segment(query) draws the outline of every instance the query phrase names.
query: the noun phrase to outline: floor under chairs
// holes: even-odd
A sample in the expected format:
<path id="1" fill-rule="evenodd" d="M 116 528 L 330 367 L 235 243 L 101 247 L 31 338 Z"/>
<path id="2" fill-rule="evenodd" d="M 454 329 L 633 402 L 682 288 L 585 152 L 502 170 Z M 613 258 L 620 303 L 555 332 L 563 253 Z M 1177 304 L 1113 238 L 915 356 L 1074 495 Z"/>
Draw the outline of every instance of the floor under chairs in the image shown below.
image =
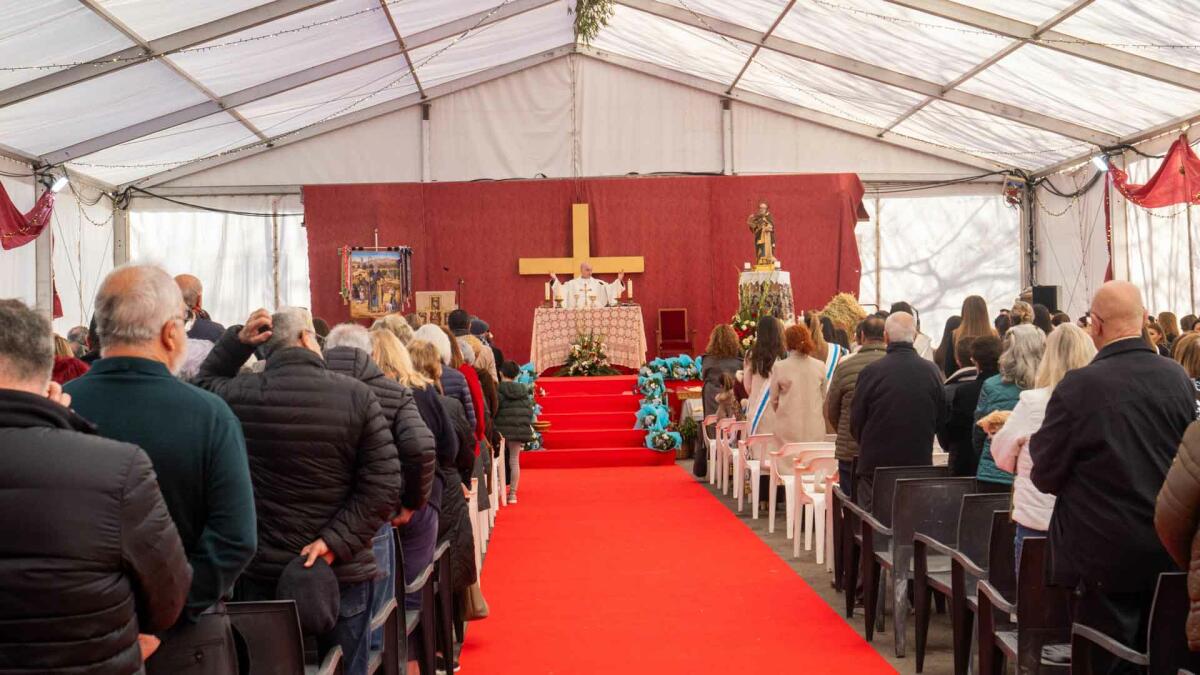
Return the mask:
<path id="1" fill-rule="evenodd" d="M 868 495 L 842 492 L 832 440 L 782 447 L 771 435 L 751 435 L 746 422 L 706 417 L 701 427 L 716 432 L 704 440 L 708 463 L 704 478 L 721 500 L 782 557 L 796 561 L 791 564 L 830 604 L 843 606 L 846 620 L 874 644 L 879 632 L 891 632 L 891 643 L 875 647 L 900 672 L 1000 675 L 1006 673 L 1092 673 L 1095 659 L 1118 659 L 1149 673 L 1200 673 L 1200 655 L 1188 651 L 1184 629 L 1188 606 L 1185 575 L 1163 575 L 1158 584 L 1147 643 L 1135 649 L 1116 643 L 1101 633 L 1071 619 L 1071 592 L 1046 585 L 1046 539 L 1026 538 L 1020 560 L 1016 560 L 1010 495 L 970 478 L 953 477 L 937 452 L 934 467 L 878 467 Z M 783 538 L 776 527 L 781 489 L 784 503 Z"/>

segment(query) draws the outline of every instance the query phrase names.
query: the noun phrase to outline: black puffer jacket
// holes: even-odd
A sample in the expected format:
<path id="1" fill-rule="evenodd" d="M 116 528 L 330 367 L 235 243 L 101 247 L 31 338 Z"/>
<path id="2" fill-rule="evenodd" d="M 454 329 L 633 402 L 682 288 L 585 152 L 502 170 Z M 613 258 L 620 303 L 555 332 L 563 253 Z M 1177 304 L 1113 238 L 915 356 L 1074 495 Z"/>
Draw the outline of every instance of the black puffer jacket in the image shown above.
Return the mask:
<path id="1" fill-rule="evenodd" d="M 502 381 L 499 386 L 499 395 L 500 403 L 498 412 L 496 416 L 496 427 L 499 432 L 507 441 L 527 443 L 535 439 L 531 425 L 533 416 L 533 398 L 529 386 L 513 381 Z"/>
<path id="2" fill-rule="evenodd" d="M 473 398 L 466 377 L 459 371 L 448 366 L 444 366 L 442 370 L 441 385 L 445 396 L 458 400 L 463 405 L 465 418 L 471 429 L 475 429 L 477 423 Z"/>
<path id="3" fill-rule="evenodd" d="M 183 606 L 192 578 L 186 555 L 157 484 L 151 461 L 139 447 L 94 436 L 92 426 L 65 408 L 42 397 L 9 390 L 0 391 L 0 538 L 0 673 L 68 672 L 75 674 L 128 674 L 142 672 L 137 633 L 162 631 L 173 625 Z"/>
<path id="4" fill-rule="evenodd" d="M 352 347 L 336 347 L 325 351 L 325 360 L 329 370 L 357 379 L 371 387 L 391 425 L 392 435 L 398 452 L 403 481 L 400 503 L 406 508 L 416 511 L 429 501 L 437 461 L 433 435 L 422 419 L 409 389 L 384 374 L 365 351 Z"/>
<path id="5" fill-rule="evenodd" d="M 463 488 L 469 486 L 475 458 L 472 448 L 474 444 L 472 433 L 461 404 L 457 399 L 441 395 L 439 399 L 458 439 L 458 454 L 450 463 L 439 462 L 439 472 L 444 484 L 444 490 L 439 518 L 438 541 L 450 541 L 450 567 L 454 591 L 461 591 L 476 581 L 478 571 L 475 564 L 473 531 L 470 519 L 469 506 L 463 494 Z"/>
<path id="6" fill-rule="evenodd" d="M 377 571 L 371 545 L 373 536 L 391 515 L 399 496 L 401 478 L 396 448 L 378 400 L 367 385 L 329 371 L 319 355 L 300 347 L 278 349 L 269 356 L 263 373 L 237 373 L 254 349 L 238 341 L 240 326 L 233 326 L 222 336 L 200 368 L 196 383 L 224 398 L 241 421 L 245 435 L 258 519 L 258 553 L 244 574 L 261 581 L 273 582 L 303 547 L 321 537 L 335 556 L 333 569 L 343 584 L 373 579 Z"/>

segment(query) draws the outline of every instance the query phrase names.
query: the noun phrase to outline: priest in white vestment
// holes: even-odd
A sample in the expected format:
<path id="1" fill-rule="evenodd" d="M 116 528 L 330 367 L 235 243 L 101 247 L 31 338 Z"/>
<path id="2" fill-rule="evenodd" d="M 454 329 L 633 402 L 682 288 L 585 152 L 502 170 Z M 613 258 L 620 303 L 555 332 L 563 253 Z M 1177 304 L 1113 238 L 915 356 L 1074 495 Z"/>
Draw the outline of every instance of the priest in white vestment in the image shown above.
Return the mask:
<path id="1" fill-rule="evenodd" d="M 614 282 L 606 283 L 592 276 L 592 266 L 585 261 L 580 268 L 580 276 L 562 284 L 555 274 L 551 273 L 553 297 L 562 297 L 562 308 L 582 308 L 615 306 L 624 288 L 624 272 L 620 273 Z"/>

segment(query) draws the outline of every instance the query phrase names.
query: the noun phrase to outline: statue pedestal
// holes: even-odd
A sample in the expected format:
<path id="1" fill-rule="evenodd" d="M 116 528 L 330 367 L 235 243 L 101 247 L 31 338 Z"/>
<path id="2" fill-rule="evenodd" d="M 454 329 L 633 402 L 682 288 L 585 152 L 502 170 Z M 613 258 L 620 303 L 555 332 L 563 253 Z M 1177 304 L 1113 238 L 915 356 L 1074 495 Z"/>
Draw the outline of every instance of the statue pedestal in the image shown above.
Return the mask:
<path id="1" fill-rule="evenodd" d="M 739 299 L 739 316 L 756 318 L 765 315 L 770 315 L 785 321 L 790 321 L 794 316 L 794 304 L 789 272 L 780 270 L 769 271 L 744 271 L 740 273 L 738 293 Z"/>

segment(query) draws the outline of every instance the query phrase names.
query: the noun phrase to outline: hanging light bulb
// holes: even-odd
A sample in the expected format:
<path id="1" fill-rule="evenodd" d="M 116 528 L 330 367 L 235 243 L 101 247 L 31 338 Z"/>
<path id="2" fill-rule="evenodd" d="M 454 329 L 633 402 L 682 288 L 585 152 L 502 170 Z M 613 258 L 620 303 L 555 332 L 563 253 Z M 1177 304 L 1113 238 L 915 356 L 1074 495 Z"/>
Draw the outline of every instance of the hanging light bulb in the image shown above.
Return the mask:
<path id="1" fill-rule="evenodd" d="M 1108 158 L 1106 154 L 1100 154 L 1093 157 L 1091 161 L 1098 170 L 1102 172 L 1107 172 L 1109 169 Z"/>
<path id="2" fill-rule="evenodd" d="M 69 182 L 68 178 L 64 175 L 56 178 L 51 186 L 51 192 L 55 193 L 59 192 L 67 186 Z"/>

